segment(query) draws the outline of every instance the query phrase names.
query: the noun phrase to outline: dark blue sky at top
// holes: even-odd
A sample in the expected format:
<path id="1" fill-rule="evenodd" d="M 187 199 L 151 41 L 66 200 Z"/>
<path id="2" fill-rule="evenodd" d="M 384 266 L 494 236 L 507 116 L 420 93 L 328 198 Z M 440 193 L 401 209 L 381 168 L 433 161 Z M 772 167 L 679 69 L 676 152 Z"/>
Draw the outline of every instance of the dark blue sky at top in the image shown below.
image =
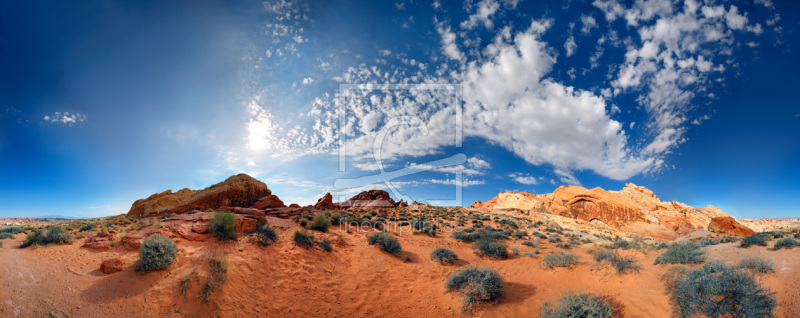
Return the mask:
<path id="1" fill-rule="evenodd" d="M 0 5 L 0 198 L 0 217 L 59 215 L 82 217 L 125 213 L 134 200 L 168 189 L 202 188 L 244 171 L 267 183 L 285 202 L 312 203 L 330 189 L 335 178 L 374 174 L 349 166 L 347 173 L 339 173 L 335 146 L 308 153 L 318 143 L 306 141 L 282 144 L 275 139 L 290 140 L 289 130 L 298 129 L 313 138 L 316 114 L 310 114 L 316 99 L 329 102 L 350 68 L 358 69 L 360 64 L 384 71 L 417 70 L 401 61 L 413 59 L 427 65 L 423 73 L 441 83 L 455 77 L 433 74 L 448 64 L 448 75 L 460 66 L 444 52 L 439 26 L 447 26 L 457 33 L 457 42 L 468 63 L 487 61 L 472 57 L 467 41 L 481 39 L 476 47 L 485 48 L 505 25 L 515 33 L 528 29 L 533 21 L 550 20 L 550 26 L 539 37 L 556 61 L 544 78 L 597 95 L 611 87 L 630 45 L 635 45 L 639 33 L 620 18 L 610 23 L 592 2 L 521 1 L 512 7 L 503 3 L 491 18 L 492 28 L 479 24 L 471 30 L 458 29 L 476 10 L 462 2 L 443 1 L 438 11 L 426 2 L 343 1 L 291 2 L 277 7 L 274 2 L 176 1 L 6 1 Z M 629 181 L 650 188 L 663 200 L 678 201 L 697 206 L 714 205 L 737 217 L 800 217 L 792 198 L 800 197 L 800 106 L 794 92 L 800 87 L 797 37 L 800 5 L 793 2 L 776 2 L 773 9 L 751 3 L 734 1 L 751 23 L 759 22 L 765 30 L 760 34 L 736 32 L 729 55 L 716 55 L 728 68 L 707 81 L 687 109 L 684 140 L 660 156 L 665 162 L 659 169 L 616 180 L 595 170 L 572 167 L 571 174 L 582 186 L 619 190 Z M 466 178 L 477 183 L 464 187 L 463 204 L 487 200 L 506 190 L 546 193 L 568 183 L 559 177 L 553 162 L 532 164 L 495 140 L 466 135 L 463 147 L 438 146 L 426 155 L 399 155 L 387 163 L 390 170 L 460 152 L 489 164 Z M 641 128 L 651 117 L 638 97 L 647 86 L 607 98 L 607 116 L 623 125 L 632 152 L 644 148 L 656 132 Z M 454 186 L 429 181 L 452 179 L 453 173 L 424 172 L 401 178 L 403 193 L 420 200 L 452 199 Z M 589 58 L 597 52 L 598 37 L 617 32 L 621 46 L 606 46 L 593 69 Z M 266 123 L 266 149 L 251 149 L 258 126 L 247 124 Z M 589 34 L 581 34 L 581 15 L 590 15 L 598 22 Z M 537 178 L 536 184 L 516 183 L 512 174 Z M 571 35 L 577 44 L 573 55 L 566 54 L 564 44 Z M 781 20 L 769 28 L 765 22 L 778 12 Z M 392 82 L 398 79 L 369 77 L 371 83 Z M 277 19 L 288 11 L 291 18 Z M 255 113 L 251 106 L 258 99 Z"/>

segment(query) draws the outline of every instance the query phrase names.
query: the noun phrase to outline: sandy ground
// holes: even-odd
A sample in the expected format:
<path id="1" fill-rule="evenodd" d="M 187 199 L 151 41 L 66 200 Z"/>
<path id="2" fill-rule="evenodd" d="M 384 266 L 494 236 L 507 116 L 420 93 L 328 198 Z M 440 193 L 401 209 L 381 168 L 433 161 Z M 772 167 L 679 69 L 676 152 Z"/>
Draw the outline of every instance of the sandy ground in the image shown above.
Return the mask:
<path id="1" fill-rule="evenodd" d="M 178 259 L 168 270 L 144 274 L 136 273 L 132 267 L 139 254 L 118 247 L 111 251 L 96 252 L 80 247 L 84 239 L 79 239 L 72 245 L 17 249 L 24 235 L 4 241 L 5 247 L 0 248 L 0 317 L 298 317 L 398 317 L 464 316 L 489 317 L 537 317 L 544 301 L 553 302 L 565 291 L 591 292 L 606 295 L 623 307 L 625 317 L 669 317 L 671 308 L 659 277 L 669 267 L 651 265 L 658 252 L 625 251 L 637 256 L 644 267 L 641 273 L 618 276 L 611 269 L 598 266 L 586 252 L 588 246 L 571 249 L 581 257 L 580 265 L 572 269 L 547 270 L 542 268 L 542 254 L 534 258 L 523 255 L 532 248 L 520 245 L 521 241 L 510 241 L 509 247 L 518 246 L 520 253 L 507 260 L 486 260 L 473 255 L 471 244 L 457 242 L 443 234 L 436 238 L 404 233 L 399 239 L 404 251 L 400 256 L 389 255 L 366 243 L 367 233 L 344 233 L 347 243 L 343 246 L 336 245 L 338 228 L 332 227 L 332 234 L 317 233 L 318 237 L 328 237 L 334 244 L 334 251 L 329 253 L 316 248 L 305 250 L 290 242 L 291 228 L 280 230 L 280 242 L 264 249 L 247 238 L 228 244 L 191 242 L 181 241 Z M 800 249 L 773 251 L 765 247 L 739 248 L 735 242 L 708 247 L 709 259 L 719 259 L 735 263 L 745 255 L 757 254 L 774 261 L 778 274 L 761 277 L 762 282 L 778 293 L 777 298 L 783 304 L 777 310 L 778 317 L 800 317 Z M 466 265 L 486 265 L 499 271 L 506 283 L 506 295 L 496 304 L 483 305 L 469 313 L 461 311 L 461 300 L 458 295 L 447 293 L 444 286 L 448 276 Z M 214 292 L 207 304 L 196 297 L 208 277 L 207 256 L 218 250 L 224 252 L 230 264 L 227 280 L 220 291 Z M 456 264 L 443 266 L 430 260 L 429 254 L 436 247 L 450 248 L 461 258 Z M 127 266 L 122 272 L 106 275 L 99 271 L 100 262 L 118 256 L 124 260 Z M 187 296 L 180 294 L 181 280 L 190 276 Z M 541 252 L 561 251 L 552 244 L 542 241 Z"/>

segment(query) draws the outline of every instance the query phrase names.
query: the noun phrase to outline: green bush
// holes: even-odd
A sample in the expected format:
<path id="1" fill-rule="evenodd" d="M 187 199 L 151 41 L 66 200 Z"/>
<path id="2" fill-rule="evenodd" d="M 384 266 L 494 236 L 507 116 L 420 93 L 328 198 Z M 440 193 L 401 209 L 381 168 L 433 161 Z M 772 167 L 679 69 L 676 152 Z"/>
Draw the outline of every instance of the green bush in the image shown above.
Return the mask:
<path id="1" fill-rule="evenodd" d="M 598 318 L 610 318 L 614 317 L 615 308 L 607 301 L 603 298 L 589 293 L 583 293 L 567 292 L 560 297 L 557 305 L 552 305 L 545 302 L 542 307 L 542 313 L 540 317 L 545 318 L 587 317 Z"/>
<path id="2" fill-rule="evenodd" d="M 759 233 L 743 238 L 740 244 L 740 247 L 745 248 L 749 247 L 752 245 L 767 246 L 767 240 L 772 238 L 772 234 Z"/>
<path id="3" fill-rule="evenodd" d="M 322 239 L 318 241 L 315 243 L 326 252 L 331 252 L 333 249 L 331 243 L 328 239 Z"/>
<path id="4" fill-rule="evenodd" d="M 446 289 L 450 292 L 460 292 L 464 298 L 464 306 L 467 307 L 480 302 L 493 302 L 500 298 L 504 292 L 504 283 L 502 278 L 497 271 L 487 267 L 480 267 L 468 266 L 450 276 L 446 284 Z"/>
<path id="5" fill-rule="evenodd" d="M 654 264 L 695 264 L 705 262 L 705 253 L 699 245 L 695 243 L 680 243 L 678 244 L 674 244 L 667 248 L 667 250 L 656 258 Z"/>
<path id="6" fill-rule="evenodd" d="M 139 249 L 140 260 L 135 265 L 135 269 L 140 272 L 147 272 L 166 269 L 173 263 L 176 257 L 177 250 L 177 245 L 167 237 L 159 234 L 153 234 L 144 240 Z"/>
<path id="7" fill-rule="evenodd" d="M 371 235 L 367 238 L 369 245 L 377 245 L 386 252 L 394 254 L 398 254 L 402 252 L 401 246 L 397 240 L 389 234 L 382 232 L 376 232 Z"/>
<path id="8" fill-rule="evenodd" d="M 666 280 L 667 288 L 675 317 L 693 317 L 701 315 L 712 317 L 774 317 L 773 310 L 778 304 L 775 298 L 775 293 L 763 287 L 754 279 L 752 275 L 743 270 L 734 268 L 726 263 L 718 261 L 706 263 L 702 268 L 683 274 L 677 271 L 672 280 Z"/>
<path id="9" fill-rule="evenodd" d="M 79 232 L 89 231 L 93 231 L 95 229 L 94 224 L 88 223 L 90 224 L 86 224 L 79 229 Z"/>
<path id="10" fill-rule="evenodd" d="M 570 252 L 559 252 L 555 253 L 546 254 L 544 258 L 545 263 L 545 267 L 551 269 L 557 267 L 571 267 L 579 262 L 580 256 Z"/>
<path id="11" fill-rule="evenodd" d="M 774 266 L 772 262 L 758 256 L 752 256 L 741 259 L 737 267 L 740 268 L 747 269 L 755 273 L 767 274 L 776 272 Z"/>
<path id="12" fill-rule="evenodd" d="M 277 231 L 268 224 L 264 224 L 256 230 L 256 234 L 257 242 L 261 245 L 265 247 L 269 246 L 273 244 L 278 241 L 278 236 Z"/>
<path id="13" fill-rule="evenodd" d="M 522 245 L 528 246 L 533 248 L 537 248 L 540 246 L 540 242 L 539 239 L 536 239 L 532 241 L 528 240 L 522 242 Z"/>
<path id="14" fill-rule="evenodd" d="M 329 218 L 323 214 L 318 214 L 320 215 L 315 216 L 311 222 L 310 221 L 309 227 L 311 230 L 315 230 L 323 232 L 327 232 L 329 227 L 331 226 L 331 222 L 330 218 Z"/>
<path id="15" fill-rule="evenodd" d="M 444 248 L 436 248 L 431 252 L 430 256 L 431 260 L 435 261 L 441 264 L 450 264 L 454 262 L 458 259 L 457 255 L 451 250 Z"/>
<path id="16" fill-rule="evenodd" d="M 235 216 L 232 212 L 228 211 L 215 212 L 215 213 L 209 225 L 210 232 L 220 240 L 238 240 L 239 233 L 236 229 L 236 220 Z"/>
<path id="17" fill-rule="evenodd" d="M 15 236 L 9 233 L 0 233 L 0 239 L 13 239 L 14 237 Z"/>
<path id="18" fill-rule="evenodd" d="M 11 226 L 13 227 L 9 227 L 0 229 L 0 233 L 6 233 L 14 235 L 16 234 L 23 233 L 24 231 L 21 227 Z"/>
<path id="19" fill-rule="evenodd" d="M 632 256 L 622 256 L 615 250 L 604 248 L 589 251 L 598 263 L 608 263 L 616 270 L 618 274 L 635 273 L 640 272 L 642 268 L 637 259 Z"/>
<path id="20" fill-rule="evenodd" d="M 481 238 L 481 235 L 477 233 L 470 233 L 463 230 L 461 231 L 456 231 L 450 236 L 453 238 L 460 241 L 465 242 L 472 242 L 476 241 Z"/>
<path id="21" fill-rule="evenodd" d="M 487 238 L 480 238 L 474 245 L 474 253 L 479 256 L 484 257 L 499 259 L 506 259 L 509 257 L 507 249 L 505 245 L 495 240 Z"/>
<path id="22" fill-rule="evenodd" d="M 314 246 L 314 239 L 315 237 L 313 233 L 308 232 L 304 230 L 294 230 L 292 237 L 293 240 L 298 246 L 306 248 L 310 248 Z"/>
<path id="23" fill-rule="evenodd" d="M 199 297 L 204 303 L 208 303 L 211 293 L 212 293 L 220 288 L 227 278 L 227 272 L 229 265 L 227 260 L 222 252 L 217 252 L 209 258 L 209 266 L 210 276 L 205 284 L 202 288 Z M 184 284 L 188 281 L 188 277 L 184 280 Z"/>
<path id="24" fill-rule="evenodd" d="M 782 248 L 789 248 L 789 249 L 797 246 L 798 244 L 797 240 L 793 239 L 795 238 L 790 238 L 786 237 L 788 238 L 783 238 L 775 242 L 774 246 L 773 247 L 774 250 L 778 250 Z"/>
<path id="25" fill-rule="evenodd" d="M 25 248 L 32 245 L 43 246 L 51 243 L 61 245 L 72 244 L 74 240 L 70 233 L 59 227 L 48 227 L 46 228 L 37 230 L 29 234 L 24 242 L 20 246 L 20 248 Z"/>

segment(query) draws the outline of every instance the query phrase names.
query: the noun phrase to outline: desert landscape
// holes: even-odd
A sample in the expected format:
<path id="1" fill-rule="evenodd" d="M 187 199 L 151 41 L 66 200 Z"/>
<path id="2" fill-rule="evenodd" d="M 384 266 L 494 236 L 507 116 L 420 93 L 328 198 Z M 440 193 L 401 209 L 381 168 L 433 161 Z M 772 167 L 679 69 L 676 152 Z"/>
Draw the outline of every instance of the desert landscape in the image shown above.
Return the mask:
<path id="1" fill-rule="evenodd" d="M 793 248 L 800 233 L 799 220 L 758 220 L 738 221 L 713 206 L 694 208 L 675 202 L 661 202 L 649 189 L 630 184 L 620 191 L 563 186 L 551 194 L 505 192 L 486 202 L 475 202 L 470 208 L 444 207 L 394 201 L 384 190 L 367 191 L 339 204 L 326 194 L 315 206 L 286 205 L 261 182 L 242 173 L 203 190 L 166 191 L 134 202 L 128 214 L 87 220 L 63 220 L 3 225 L 0 253 L 1 300 L 0 315 L 7 317 L 239 317 L 262 316 L 298 317 L 391 316 L 559 317 L 556 307 L 566 293 L 590 294 L 613 310 L 613 317 L 669 317 L 681 307 L 668 290 L 669 275 L 679 269 L 687 273 L 721 261 L 750 279 L 772 298 L 774 304 L 756 303 L 778 318 L 800 316 L 800 248 Z M 499 294 L 474 293 L 448 288 L 454 274 L 472 267 L 492 269 L 501 279 Z M 160 237 L 176 244 L 175 256 L 161 270 L 140 265 L 150 237 Z M 695 246 L 698 260 L 679 254 L 675 260 L 664 257 L 673 246 Z M 67 239 L 36 241 L 36 232 L 47 232 L 58 228 Z M 393 244 L 371 239 L 377 232 L 387 236 Z M 744 260 L 756 261 L 758 267 L 744 265 Z M 440 247 L 450 253 L 431 254 Z"/>

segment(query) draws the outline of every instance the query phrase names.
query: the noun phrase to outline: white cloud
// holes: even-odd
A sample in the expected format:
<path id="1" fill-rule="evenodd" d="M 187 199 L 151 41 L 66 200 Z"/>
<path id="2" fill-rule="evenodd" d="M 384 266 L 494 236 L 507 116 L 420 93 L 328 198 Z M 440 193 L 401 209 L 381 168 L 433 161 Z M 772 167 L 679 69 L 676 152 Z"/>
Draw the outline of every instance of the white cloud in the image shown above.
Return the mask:
<path id="1" fill-rule="evenodd" d="M 311 77 L 307 77 L 303 79 L 302 83 L 306 85 L 313 83 L 314 81 Z"/>
<path id="2" fill-rule="evenodd" d="M 511 178 L 516 182 L 522 184 L 533 185 L 537 184 L 541 181 L 535 177 L 526 174 L 518 173 L 514 173 L 507 175 Z"/>
<path id="3" fill-rule="evenodd" d="M 440 35 L 443 38 L 441 39 L 442 49 L 445 55 L 451 59 L 456 60 L 460 60 L 464 59 L 464 55 L 460 50 L 455 42 L 456 40 L 456 34 L 452 32 L 449 26 L 445 27 L 443 23 L 439 23 L 437 26 L 437 31 Z"/>
<path id="4" fill-rule="evenodd" d="M 581 31 L 583 34 L 588 35 L 591 31 L 593 29 L 598 27 L 597 23 L 594 17 L 590 15 L 581 15 L 581 20 L 582 24 Z"/>
<path id="5" fill-rule="evenodd" d="M 573 55 L 574 51 L 577 47 L 574 36 L 570 35 L 566 41 L 564 45 L 566 52 L 566 56 L 568 57 L 572 55 Z"/>
<path id="6" fill-rule="evenodd" d="M 459 185 L 465 187 L 476 185 L 486 184 L 486 180 L 464 180 L 460 181 L 456 179 L 429 179 L 424 181 L 426 182 L 434 184 L 455 185 Z"/>
<path id="7" fill-rule="evenodd" d="M 487 29 L 491 29 L 493 25 L 491 18 L 497 11 L 500 7 L 500 4 L 495 0 L 481 0 L 476 6 L 475 13 L 471 14 L 467 20 L 461 23 L 461 28 L 466 29 L 471 29 L 475 27 L 481 21 Z"/>
<path id="8" fill-rule="evenodd" d="M 71 126 L 74 124 L 79 123 L 85 121 L 86 117 L 83 114 L 79 113 L 70 114 L 70 112 L 56 112 L 52 115 L 45 115 L 42 119 L 46 122 L 66 124 L 66 125 Z"/>

